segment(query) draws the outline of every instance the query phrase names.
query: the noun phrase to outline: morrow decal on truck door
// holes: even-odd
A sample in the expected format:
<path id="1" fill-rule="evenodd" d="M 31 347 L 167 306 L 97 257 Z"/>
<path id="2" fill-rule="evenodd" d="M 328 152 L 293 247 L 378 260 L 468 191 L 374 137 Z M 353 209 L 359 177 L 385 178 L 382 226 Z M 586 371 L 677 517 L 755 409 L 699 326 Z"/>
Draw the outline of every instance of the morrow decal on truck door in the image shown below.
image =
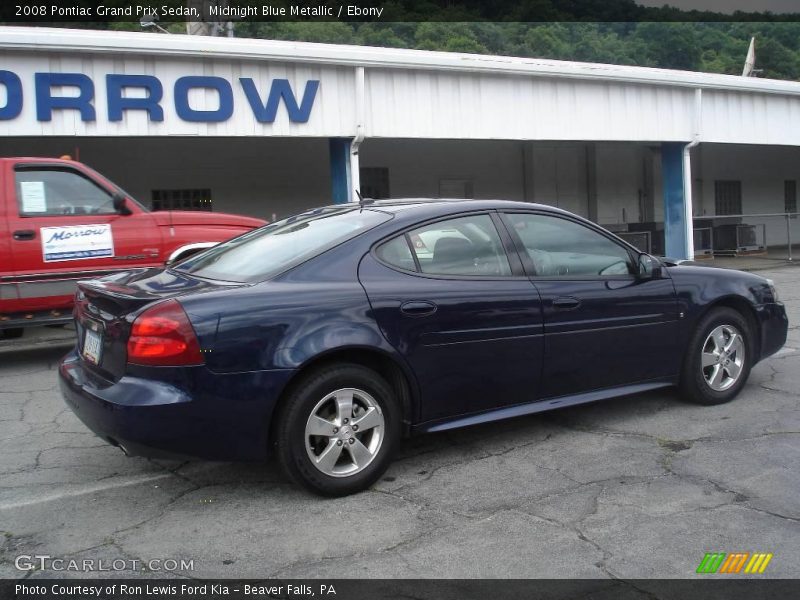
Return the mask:
<path id="1" fill-rule="evenodd" d="M 44 262 L 51 262 L 109 257 L 114 257 L 114 246 L 111 224 L 92 224 L 52 227 L 44 227 L 40 229 L 41 234 L 43 258 Z"/>

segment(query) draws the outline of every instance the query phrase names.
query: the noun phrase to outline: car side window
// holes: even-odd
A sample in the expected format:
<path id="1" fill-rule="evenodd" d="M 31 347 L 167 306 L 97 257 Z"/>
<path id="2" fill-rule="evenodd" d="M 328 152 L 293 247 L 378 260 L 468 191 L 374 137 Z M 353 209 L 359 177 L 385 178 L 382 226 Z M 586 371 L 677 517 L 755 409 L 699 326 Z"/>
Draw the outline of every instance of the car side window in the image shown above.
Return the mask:
<path id="1" fill-rule="evenodd" d="M 416 271 L 416 265 L 405 235 L 401 235 L 383 244 L 377 248 L 376 253 L 379 259 L 388 264 L 404 270 L 412 271 Z"/>
<path id="2" fill-rule="evenodd" d="M 505 215 L 521 240 L 534 266 L 536 275 L 551 277 L 586 276 L 610 276 L 627 275 L 633 273 L 630 256 L 627 250 L 622 246 L 584 225 L 561 217 L 538 214 L 520 213 L 510 213 Z"/>
<path id="3" fill-rule="evenodd" d="M 18 169 L 15 173 L 16 191 L 20 216 L 37 216 L 115 214 L 112 195 L 81 174 L 72 170 L 54 168 L 52 169 Z"/>
<path id="4" fill-rule="evenodd" d="M 421 273 L 438 275 L 495 277 L 511 275 L 511 269 L 500 237 L 489 215 L 471 215 L 437 222 L 414 230 L 383 244 L 377 251 L 379 258 L 392 265 L 409 270 L 417 270 L 417 264 Z M 416 259 L 406 252 L 409 248 L 409 242 Z"/>

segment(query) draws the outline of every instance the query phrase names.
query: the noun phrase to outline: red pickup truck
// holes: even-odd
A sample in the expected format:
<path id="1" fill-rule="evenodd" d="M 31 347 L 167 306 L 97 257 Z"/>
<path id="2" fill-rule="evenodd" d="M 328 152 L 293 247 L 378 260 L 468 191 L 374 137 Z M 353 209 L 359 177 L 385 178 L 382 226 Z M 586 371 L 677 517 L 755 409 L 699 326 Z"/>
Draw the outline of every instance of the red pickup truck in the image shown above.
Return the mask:
<path id="1" fill-rule="evenodd" d="M 193 253 L 265 224 L 263 220 L 229 214 L 194 211 L 150 212 L 110 181 L 87 166 L 71 160 L 40 158 L 0 158 L 0 337 L 20 337 L 25 326 L 67 323 L 70 319 L 76 282 L 123 270 L 164 265 L 181 259 Z"/>

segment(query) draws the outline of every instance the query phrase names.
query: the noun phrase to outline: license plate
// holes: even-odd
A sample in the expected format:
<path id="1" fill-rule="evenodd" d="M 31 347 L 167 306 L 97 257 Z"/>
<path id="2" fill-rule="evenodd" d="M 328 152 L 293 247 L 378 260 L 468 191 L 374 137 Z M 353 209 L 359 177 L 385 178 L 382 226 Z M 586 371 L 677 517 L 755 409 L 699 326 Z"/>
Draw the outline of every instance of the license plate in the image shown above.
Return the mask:
<path id="1" fill-rule="evenodd" d="M 82 354 L 86 360 L 96 365 L 99 365 L 101 359 L 102 345 L 102 336 L 101 334 L 90 329 L 86 329 Z"/>

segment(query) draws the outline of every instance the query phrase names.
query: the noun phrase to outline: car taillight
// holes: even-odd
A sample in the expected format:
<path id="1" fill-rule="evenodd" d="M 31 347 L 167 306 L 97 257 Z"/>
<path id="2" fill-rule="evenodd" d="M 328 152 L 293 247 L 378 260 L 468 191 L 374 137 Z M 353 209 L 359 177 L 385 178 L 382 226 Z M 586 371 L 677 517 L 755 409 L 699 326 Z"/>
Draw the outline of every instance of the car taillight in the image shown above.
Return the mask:
<path id="1" fill-rule="evenodd" d="M 154 366 L 175 366 L 198 365 L 204 362 L 197 338 L 186 313 L 176 300 L 172 299 L 160 303 L 146 310 L 135 319 L 127 345 L 128 362 L 132 364 Z"/>

